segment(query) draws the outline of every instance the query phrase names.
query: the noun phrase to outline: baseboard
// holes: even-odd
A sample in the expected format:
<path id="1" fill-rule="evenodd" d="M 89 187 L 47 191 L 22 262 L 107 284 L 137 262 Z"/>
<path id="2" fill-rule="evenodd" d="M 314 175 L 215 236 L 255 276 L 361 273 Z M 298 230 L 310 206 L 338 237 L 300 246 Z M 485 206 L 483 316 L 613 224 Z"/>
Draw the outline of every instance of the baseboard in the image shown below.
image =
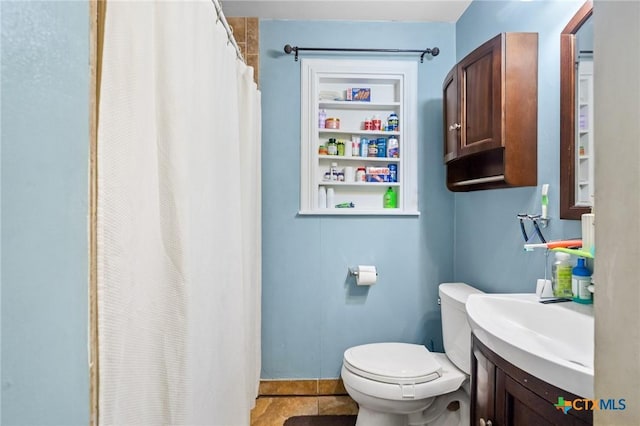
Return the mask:
<path id="1" fill-rule="evenodd" d="M 259 388 L 259 396 L 319 396 L 342 395 L 348 395 L 341 379 L 298 379 L 294 380 L 288 379 L 276 379 L 274 380 L 261 380 Z"/>

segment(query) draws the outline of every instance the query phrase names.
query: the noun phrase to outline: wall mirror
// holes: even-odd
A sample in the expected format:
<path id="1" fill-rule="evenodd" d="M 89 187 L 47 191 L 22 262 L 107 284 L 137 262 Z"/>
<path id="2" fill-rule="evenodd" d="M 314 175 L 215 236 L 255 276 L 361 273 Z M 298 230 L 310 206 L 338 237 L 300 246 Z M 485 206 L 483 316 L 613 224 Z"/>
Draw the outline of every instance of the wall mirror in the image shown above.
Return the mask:
<path id="1" fill-rule="evenodd" d="M 593 36 L 592 1 L 589 0 L 579 9 L 561 33 L 560 40 L 561 63 L 560 80 L 560 219 L 581 219 L 581 215 L 590 212 L 593 201 L 594 179 L 593 86 Z"/>

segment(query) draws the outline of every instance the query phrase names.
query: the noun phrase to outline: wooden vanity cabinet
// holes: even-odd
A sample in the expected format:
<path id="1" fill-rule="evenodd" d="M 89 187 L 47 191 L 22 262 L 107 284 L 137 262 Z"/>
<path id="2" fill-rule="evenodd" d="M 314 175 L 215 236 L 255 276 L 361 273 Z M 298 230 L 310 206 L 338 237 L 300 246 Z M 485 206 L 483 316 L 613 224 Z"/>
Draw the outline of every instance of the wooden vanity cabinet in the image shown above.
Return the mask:
<path id="1" fill-rule="evenodd" d="M 534 426 L 557 425 L 593 425 L 592 411 L 579 411 L 571 409 L 565 414 L 556 408 L 558 397 L 562 397 L 567 401 L 582 398 L 544 382 L 511 364 L 490 350 L 473 335 L 472 341 L 470 425 L 475 426 Z"/>
<path id="2" fill-rule="evenodd" d="M 538 33 L 502 33 L 477 48 L 458 63 L 448 74 L 443 83 L 444 162 L 447 166 L 447 187 L 453 191 L 465 191 L 516 186 L 535 186 L 537 182 L 537 121 Z"/>

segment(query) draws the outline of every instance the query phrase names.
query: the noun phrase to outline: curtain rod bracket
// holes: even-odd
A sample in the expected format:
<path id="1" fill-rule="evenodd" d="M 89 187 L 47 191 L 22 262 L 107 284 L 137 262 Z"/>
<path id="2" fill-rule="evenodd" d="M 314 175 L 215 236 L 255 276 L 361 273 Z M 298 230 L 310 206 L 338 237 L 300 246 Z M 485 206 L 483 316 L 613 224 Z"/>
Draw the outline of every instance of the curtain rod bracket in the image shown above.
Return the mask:
<path id="1" fill-rule="evenodd" d="M 417 50 L 415 49 L 381 49 L 359 48 L 312 48 L 293 46 L 287 43 L 284 47 L 284 52 L 287 54 L 294 52 L 294 57 L 295 61 L 298 61 L 298 57 L 299 51 L 308 51 L 331 52 L 371 52 L 394 53 L 421 53 L 420 58 L 420 62 L 423 63 L 425 54 L 429 54 L 433 57 L 439 55 L 440 51 L 438 47 Z"/>

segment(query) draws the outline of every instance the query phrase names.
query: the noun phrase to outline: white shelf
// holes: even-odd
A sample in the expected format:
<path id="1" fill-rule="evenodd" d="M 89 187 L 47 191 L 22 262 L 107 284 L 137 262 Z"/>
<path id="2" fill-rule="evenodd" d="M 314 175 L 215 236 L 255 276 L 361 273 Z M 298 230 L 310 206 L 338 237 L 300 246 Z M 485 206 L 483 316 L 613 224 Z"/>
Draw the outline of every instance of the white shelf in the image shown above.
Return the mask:
<path id="1" fill-rule="evenodd" d="M 593 61 L 581 59 L 578 65 L 579 84 L 577 86 L 577 97 L 579 100 L 576 110 L 576 117 L 579 117 L 579 122 L 583 127 L 578 126 L 575 147 L 576 156 L 577 160 L 575 166 L 575 180 L 574 184 L 576 199 L 576 205 L 585 206 L 590 206 L 593 199 L 594 189 L 594 163 L 592 154 L 594 150 L 593 125 Z M 585 154 L 580 154 L 581 148 L 584 149 Z"/>
<path id="2" fill-rule="evenodd" d="M 398 163 L 402 160 L 400 158 L 380 157 L 368 157 L 350 156 L 352 157 L 347 156 L 327 155 L 318 155 L 319 159 L 322 160 L 345 161 L 366 162 L 387 162 L 385 163 L 391 162 Z"/>
<path id="3" fill-rule="evenodd" d="M 388 110 L 392 110 L 400 106 L 400 102 L 390 102 L 386 103 L 374 102 L 350 101 L 335 101 L 319 100 L 319 108 L 324 109 L 348 109 L 363 110 L 363 109 L 379 111 Z"/>
<path id="4" fill-rule="evenodd" d="M 319 133 L 346 134 L 357 136 L 371 135 L 382 136 L 401 136 L 399 131 L 363 130 L 339 129 L 320 128 L 318 131 Z"/>
<path id="5" fill-rule="evenodd" d="M 358 187 L 367 186 L 369 187 L 382 186 L 386 188 L 389 187 L 399 187 L 401 186 L 400 182 L 354 182 L 332 181 L 325 181 L 323 180 L 318 183 L 319 186 L 329 186 Z"/>
<path id="6" fill-rule="evenodd" d="M 394 61 L 303 59 L 301 69 L 302 91 L 301 108 L 301 191 L 299 215 L 361 216 L 366 215 L 401 216 L 418 216 L 417 163 L 417 63 L 405 61 Z M 352 136 L 371 140 L 394 137 L 398 140 L 400 157 L 396 158 L 325 155 L 318 155 L 318 148 L 332 138 L 351 143 Z M 349 182 L 323 181 L 324 176 L 332 162 L 337 162 L 339 171 L 345 167 L 352 167 L 397 165 L 397 182 Z M 350 88 L 370 88 L 371 101 L 320 100 L 319 96 L 321 92 L 343 95 Z M 333 188 L 335 204 L 350 202 L 355 204 L 356 208 L 318 208 L 318 195 L 320 188 Z M 398 115 L 399 131 L 372 130 L 362 130 L 364 121 L 371 119 L 381 119 L 383 127 L 391 113 Z M 340 129 L 318 128 L 318 115 L 320 110 L 326 110 L 326 118 L 336 118 L 340 120 Z M 383 209 L 383 198 L 389 187 L 393 188 L 398 200 L 397 209 Z"/>
<path id="7" fill-rule="evenodd" d="M 310 210 L 301 210 L 297 213 L 304 216 L 308 215 L 319 216 L 334 216 L 338 215 L 361 216 L 420 216 L 420 211 L 408 211 L 397 209 L 369 209 L 369 210 L 353 208 L 324 208 L 326 209 Z"/>

